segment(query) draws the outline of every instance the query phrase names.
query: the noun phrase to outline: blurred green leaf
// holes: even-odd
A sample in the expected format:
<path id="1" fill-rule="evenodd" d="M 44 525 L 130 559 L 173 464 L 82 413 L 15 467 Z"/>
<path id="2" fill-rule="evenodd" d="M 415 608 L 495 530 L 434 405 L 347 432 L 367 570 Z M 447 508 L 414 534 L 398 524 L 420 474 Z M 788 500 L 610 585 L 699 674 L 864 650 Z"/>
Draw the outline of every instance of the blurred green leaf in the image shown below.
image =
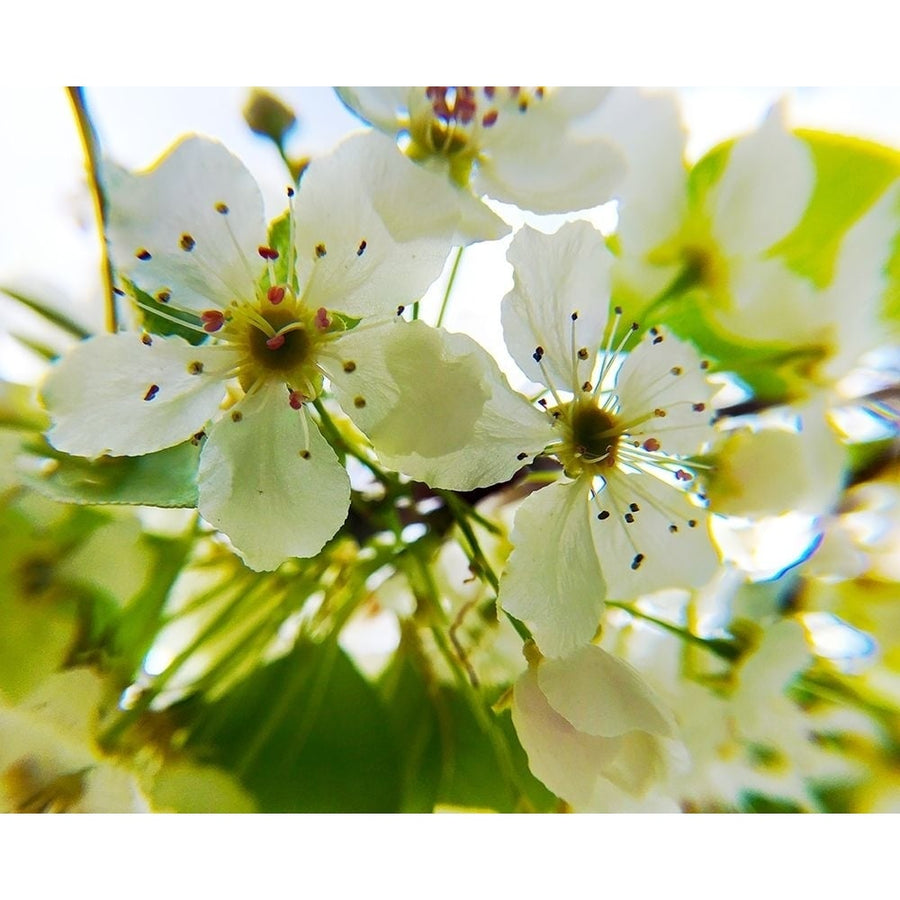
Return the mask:
<path id="1" fill-rule="evenodd" d="M 35 312 L 49 322 L 79 339 L 83 339 L 90 336 L 90 332 L 77 322 L 58 310 L 44 302 L 12 288 L 0 285 L 0 291 L 7 295 L 22 305 Z"/>
<path id="2" fill-rule="evenodd" d="M 93 460 L 60 453 L 42 439 L 39 443 L 33 443 L 26 448 L 43 463 L 41 474 L 22 475 L 22 481 L 49 497 L 64 502 L 83 504 L 122 504 L 167 507 L 195 507 L 197 502 L 196 476 L 201 440 L 193 440 L 155 453 L 134 457 L 102 457 Z"/>
<path id="3" fill-rule="evenodd" d="M 396 749 L 387 721 L 387 714 L 376 692 L 335 644 L 319 645 L 300 642 L 289 655 L 259 669 L 215 702 L 194 706 L 188 747 L 195 755 L 234 773 L 253 795 L 263 812 L 390 812 L 399 809 L 401 792 Z"/>

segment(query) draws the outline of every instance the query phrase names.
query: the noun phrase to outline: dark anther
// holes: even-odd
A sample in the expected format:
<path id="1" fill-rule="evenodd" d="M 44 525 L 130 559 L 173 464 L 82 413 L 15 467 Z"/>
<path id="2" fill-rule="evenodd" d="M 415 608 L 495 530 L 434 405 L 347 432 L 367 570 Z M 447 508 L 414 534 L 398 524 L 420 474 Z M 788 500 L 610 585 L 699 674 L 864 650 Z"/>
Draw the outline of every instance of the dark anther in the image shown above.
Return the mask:
<path id="1" fill-rule="evenodd" d="M 635 555 L 631 565 L 632 570 L 637 570 L 644 558 L 644 554 L 639 553 Z"/>
<path id="2" fill-rule="evenodd" d="M 634 522 L 634 516 L 629 512 L 624 515 L 624 519 L 626 523 L 631 524 Z"/>
<path id="3" fill-rule="evenodd" d="M 367 242 L 364 238 L 360 243 L 357 250 L 357 256 L 362 256 L 366 249 L 367 245 Z"/>
<path id="4" fill-rule="evenodd" d="M 602 521 L 608 518 L 610 514 L 608 510 L 603 510 L 597 514 L 597 518 Z"/>
<path id="5" fill-rule="evenodd" d="M 517 460 L 521 461 L 527 458 L 527 453 L 523 452 L 521 452 L 516 456 Z"/>
<path id="6" fill-rule="evenodd" d="M 148 389 L 145 394 L 143 399 L 146 401 L 150 401 L 154 399 L 157 395 L 159 391 L 159 386 L 156 384 L 152 384 Z"/>
<path id="7" fill-rule="evenodd" d="M 180 239 L 180 245 L 183 250 L 189 252 L 193 250 L 196 244 L 195 239 L 190 234 L 184 233 Z"/>

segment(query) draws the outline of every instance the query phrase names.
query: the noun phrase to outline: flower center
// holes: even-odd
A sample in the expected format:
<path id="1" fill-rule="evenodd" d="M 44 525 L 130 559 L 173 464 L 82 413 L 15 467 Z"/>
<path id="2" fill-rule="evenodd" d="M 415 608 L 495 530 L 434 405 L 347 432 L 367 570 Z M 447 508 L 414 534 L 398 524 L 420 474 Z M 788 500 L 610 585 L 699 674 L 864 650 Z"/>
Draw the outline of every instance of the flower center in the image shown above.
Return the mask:
<path id="1" fill-rule="evenodd" d="M 583 395 L 552 412 L 558 412 L 563 436 L 562 442 L 554 451 L 562 464 L 567 475 L 574 478 L 586 472 L 601 474 L 603 469 L 615 465 L 621 430 L 614 415 L 609 410 L 601 408 L 592 395 Z"/>
<path id="2" fill-rule="evenodd" d="M 290 311 L 279 309 L 263 313 L 262 318 L 276 331 L 273 337 L 253 323 L 247 325 L 248 346 L 253 360 L 263 368 L 273 372 L 284 373 L 303 367 L 309 360 L 315 343 L 302 322 L 295 322 Z"/>

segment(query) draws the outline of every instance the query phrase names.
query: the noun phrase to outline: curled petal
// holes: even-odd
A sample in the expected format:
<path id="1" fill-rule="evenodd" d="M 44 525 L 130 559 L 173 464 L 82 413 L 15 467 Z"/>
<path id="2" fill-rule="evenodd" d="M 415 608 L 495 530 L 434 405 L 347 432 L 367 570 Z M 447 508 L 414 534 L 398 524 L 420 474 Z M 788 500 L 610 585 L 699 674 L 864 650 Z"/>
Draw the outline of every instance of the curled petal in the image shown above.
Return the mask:
<path id="1" fill-rule="evenodd" d="M 342 336 L 333 344 L 333 357 L 326 369 L 343 409 L 370 438 L 380 458 L 390 466 L 432 486 L 463 491 L 506 481 L 550 441 L 554 434 L 546 418 L 510 387 L 492 358 L 471 338 L 431 327 L 420 321 L 409 322 L 395 317 L 376 325 L 364 325 Z"/>

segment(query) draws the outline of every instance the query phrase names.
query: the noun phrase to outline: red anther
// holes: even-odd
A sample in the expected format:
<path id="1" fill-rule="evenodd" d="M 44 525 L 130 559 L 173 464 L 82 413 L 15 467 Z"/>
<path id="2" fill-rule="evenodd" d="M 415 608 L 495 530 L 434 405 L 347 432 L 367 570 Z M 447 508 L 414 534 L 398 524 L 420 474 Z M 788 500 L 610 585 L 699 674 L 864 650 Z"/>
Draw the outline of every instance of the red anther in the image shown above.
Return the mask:
<path id="1" fill-rule="evenodd" d="M 491 86 L 486 86 L 482 88 L 486 97 L 490 99 L 494 97 L 495 91 L 495 87 Z"/>
<path id="2" fill-rule="evenodd" d="M 332 324 L 326 308 L 321 307 L 316 311 L 315 324 L 319 329 L 324 331 L 328 329 Z"/>
<path id="3" fill-rule="evenodd" d="M 258 246 L 258 253 L 263 259 L 270 260 L 274 260 L 278 259 L 279 255 L 278 251 L 273 248 L 266 246 Z"/>
<path id="4" fill-rule="evenodd" d="M 283 301 L 285 294 L 285 288 L 278 285 L 274 285 L 268 289 L 267 298 L 273 305 L 278 305 Z"/>
<path id="5" fill-rule="evenodd" d="M 498 116 L 498 110 L 491 110 L 485 114 L 482 119 L 482 126 L 486 128 L 493 126 L 497 120 Z"/>
<path id="6" fill-rule="evenodd" d="M 272 350 L 277 350 L 282 347 L 285 342 L 285 334 L 277 334 L 266 340 L 266 346 Z"/>
<path id="7" fill-rule="evenodd" d="M 299 410 L 302 406 L 306 398 L 303 394 L 298 391 L 291 391 L 289 397 L 289 403 L 292 409 Z"/>
<path id="8" fill-rule="evenodd" d="M 205 310 L 200 315 L 200 319 L 202 323 L 204 331 L 208 333 L 213 333 L 221 329 L 224 323 L 225 317 L 223 312 L 219 310 Z"/>
<path id="9" fill-rule="evenodd" d="M 468 124 L 472 119 L 477 109 L 477 104 L 471 96 L 471 89 L 467 88 L 459 88 L 454 107 L 454 114 L 457 119 L 464 124 Z"/>
<path id="10" fill-rule="evenodd" d="M 691 481 L 694 478 L 691 474 L 682 469 L 678 469 L 675 473 L 676 479 L 680 481 L 687 482 Z"/>
<path id="11" fill-rule="evenodd" d="M 654 452 L 659 450 L 661 445 L 657 439 L 653 438 L 649 438 L 643 442 L 642 446 L 644 450 L 650 452 Z"/>

